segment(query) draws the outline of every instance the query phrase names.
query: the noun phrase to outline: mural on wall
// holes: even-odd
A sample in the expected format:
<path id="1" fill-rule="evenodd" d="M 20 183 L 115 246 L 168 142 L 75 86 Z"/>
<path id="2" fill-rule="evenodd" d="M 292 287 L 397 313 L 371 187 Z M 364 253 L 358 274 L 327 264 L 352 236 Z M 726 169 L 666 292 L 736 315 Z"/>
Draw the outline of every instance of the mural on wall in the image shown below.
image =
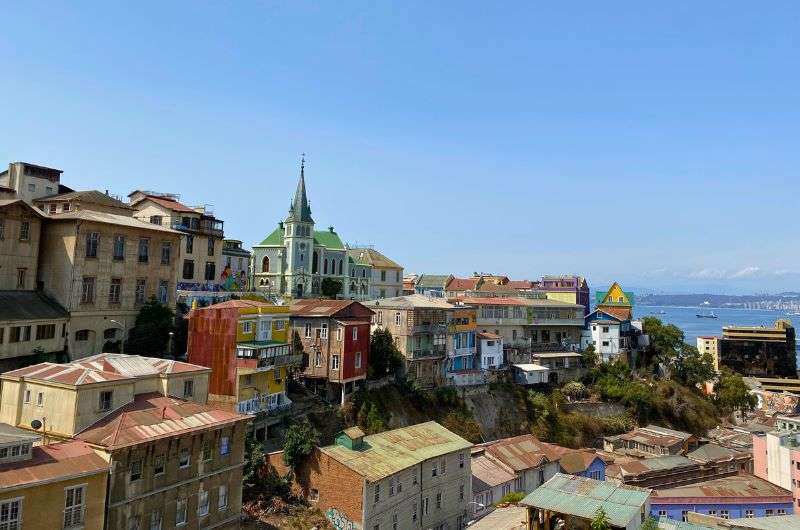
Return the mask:
<path id="1" fill-rule="evenodd" d="M 360 525 L 349 520 L 346 515 L 333 508 L 329 508 L 326 512 L 326 517 L 336 530 L 362 530 Z"/>
<path id="2" fill-rule="evenodd" d="M 234 272 L 229 264 L 225 266 L 220 278 L 222 283 L 221 288 L 227 291 L 243 291 L 247 289 L 247 279 L 244 271 L 239 271 L 238 275 Z"/>

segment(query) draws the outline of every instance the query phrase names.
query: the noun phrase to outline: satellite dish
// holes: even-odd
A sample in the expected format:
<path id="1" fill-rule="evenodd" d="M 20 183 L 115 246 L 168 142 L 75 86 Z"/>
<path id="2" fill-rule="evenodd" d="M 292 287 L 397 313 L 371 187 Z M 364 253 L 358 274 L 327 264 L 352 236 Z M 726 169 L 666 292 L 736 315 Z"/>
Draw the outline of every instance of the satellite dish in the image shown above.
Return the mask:
<path id="1" fill-rule="evenodd" d="M 42 427 L 42 423 L 40 420 L 36 419 L 33 419 L 30 424 L 33 429 L 36 430 L 40 429 Z"/>

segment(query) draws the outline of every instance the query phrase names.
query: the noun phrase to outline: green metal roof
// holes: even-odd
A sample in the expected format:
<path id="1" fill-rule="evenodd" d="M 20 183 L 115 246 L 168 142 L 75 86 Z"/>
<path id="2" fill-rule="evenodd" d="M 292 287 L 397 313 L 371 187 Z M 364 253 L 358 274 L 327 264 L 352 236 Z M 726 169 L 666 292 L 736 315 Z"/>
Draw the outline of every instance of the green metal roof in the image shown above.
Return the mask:
<path id="1" fill-rule="evenodd" d="M 262 348 L 274 346 L 284 346 L 288 344 L 287 342 L 269 340 L 267 341 L 253 341 L 241 342 L 237 343 L 237 347 L 254 348 Z"/>
<path id="2" fill-rule="evenodd" d="M 327 230 L 325 231 L 314 231 L 314 242 L 331 250 L 344 250 L 345 246 L 335 231 Z"/>
<path id="3" fill-rule="evenodd" d="M 649 496 L 649 490 L 631 486 L 620 485 L 588 478 L 557 473 L 554 477 L 528 495 L 522 500 L 522 504 L 591 520 L 600 506 L 604 509 L 612 526 L 625 527 L 632 519 L 640 517 L 641 511 Z"/>
<path id="4" fill-rule="evenodd" d="M 596 292 L 596 303 L 611 306 L 631 307 L 635 305 L 635 296 L 633 292 L 623 291 L 626 297 L 631 303 L 622 303 L 611 301 L 603 303 L 604 299 L 608 293 L 607 291 L 603 292 Z"/>
<path id="5" fill-rule="evenodd" d="M 279 226 L 260 243 L 259 246 L 283 246 L 284 242 L 284 228 Z"/>
<path id="6" fill-rule="evenodd" d="M 337 445 L 326 446 L 320 450 L 365 478 L 368 482 L 374 482 L 428 460 L 453 452 L 470 448 L 472 444 L 433 421 L 423 423 L 363 437 L 362 448 L 355 450 Z"/>

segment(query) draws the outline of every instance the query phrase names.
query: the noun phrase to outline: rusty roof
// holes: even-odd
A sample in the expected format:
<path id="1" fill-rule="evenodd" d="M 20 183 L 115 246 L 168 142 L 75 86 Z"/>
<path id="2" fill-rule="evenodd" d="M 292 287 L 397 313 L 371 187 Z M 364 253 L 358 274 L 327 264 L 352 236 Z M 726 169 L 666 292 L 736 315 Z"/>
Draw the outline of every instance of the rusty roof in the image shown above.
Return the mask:
<path id="1" fill-rule="evenodd" d="M 792 493 L 757 476 L 743 474 L 716 479 L 679 487 L 656 490 L 652 492 L 652 504 L 670 503 L 671 500 L 675 502 L 696 502 L 689 499 L 698 499 L 697 502 L 741 503 L 746 499 L 752 500 L 759 499 L 763 501 L 769 498 L 773 502 L 792 502 Z"/>
<path id="2" fill-rule="evenodd" d="M 671 447 L 682 443 L 691 438 L 691 434 L 651 425 L 645 427 L 641 427 L 619 436 L 620 439 L 637 442 L 648 446 Z"/>
<path id="3" fill-rule="evenodd" d="M 473 493 L 484 491 L 497 486 L 514 480 L 516 476 L 513 470 L 501 462 L 484 454 L 471 457 L 472 487 Z"/>
<path id="4" fill-rule="evenodd" d="M 109 464 L 90 447 L 82 441 L 71 441 L 69 442 L 33 447 L 31 451 L 31 459 L 0 465 L 0 491 L 22 488 L 35 485 L 42 482 L 49 482 L 74 478 L 87 475 L 104 473 L 108 472 Z"/>
<path id="5" fill-rule="evenodd" d="M 444 289 L 452 291 L 467 290 L 472 290 L 476 289 L 479 282 L 481 278 L 452 278 L 448 283 Z"/>
<path id="6" fill-rule="evenodd" d="M 496 339 L 501 339 L 501 336 L 490 332 L 478 332 L 477 334 L 479 338 L 491 339 L 498 340 Z"/>
<path id="7" fill-rule="evenodd" d="M 0 377 L 7 379 L 17 379 L 21 378 L 76 386 L 80 385 L 132 379 L 132 377 L 86 367 L 76 364 L 59 364 L 46 362 L 3 373 Z"/>
<path id="8" fill-rule="evenodd" d="M 356 472 L 370 482 L 377 481 L 430 459 L 461 450 L 469 449 L 472 444 L 433 421 L 413 425 L 363 437 L 363 447 L 359 449 L 351 449 L 338 445 L 333 445 L 320 448 L 320 451 Z"/>
<path id="9" fill-rule="evenodd" d="M 292 302 L 290 308 L 293 316 L 304 317 L 330 317 L 335 315 L 346 308 L 354 304 L 364 305 L 352 300 L 313 299 L 300 299 Z"/>
<path id="10" fill-rule="evenodd" d="M 574 474 L 584 471 L 591 466 L 594 461 L 599 459 L 603 462 L 606 462 L 604 458 L 591 449 L 585 449 L 568 452 L 562 455 L 559 461 L 562 470 L 567 473 Z"/>
<path id="11" fill-rule="evenodd" d="M 651 472 L 666 471 L 682 467 L 698 467 L 699 463 L 679 455 L 668 455 L 651 458 L 639 459 L 614 455 L 614 463 L 607 468 L 607 475 L 624 477 L 633 476 Z"/>
<path id="12" fill-rule="evenodd" d="M 235 300 L 230 300 L 223 302 L 217 303 L 204 307 L 198 308 L 192 311 L 205 311 L 217 309 L 236 308 L 250 308 L 271 307 L 269 308 L 280 307 L 274 304 L 261 301 L 237 299 Z"/>
<path id="13" fill-rule="evenodd" d="M 76 438 L 96 446 L 111 450 L 197 431 L 206 430 L 242 421 L 247 421 L 248 417 L 194 402 L 166 396 L 156 393 L 138 394 L 133 401 L 79 433 Z"/>
<path id="14" fill-rule="evenodd" d="M 516 471 L 520 471 L 538 467 L 548 462 L 558 461 L 564 454 L 573 450 L 540 441 L 531 434 L 502 439 L 484 444 L 485 452 Z"/>
<path id="15" fill-rule="evenodd" d="M 201 213 L 187 206 L 174 199 L 158 195 L 144 193 L 143 197 L 132 203 L 134 205 L 145 200 L 149 200 L 163 207 L 176 212 L 187 213 Z"/>

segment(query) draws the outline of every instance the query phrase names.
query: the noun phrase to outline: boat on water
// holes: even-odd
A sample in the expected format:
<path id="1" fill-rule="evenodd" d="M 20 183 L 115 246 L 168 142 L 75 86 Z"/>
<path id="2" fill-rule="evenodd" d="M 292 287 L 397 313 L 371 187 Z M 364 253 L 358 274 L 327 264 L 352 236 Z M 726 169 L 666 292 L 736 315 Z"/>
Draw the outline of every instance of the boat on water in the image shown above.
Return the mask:
<path id="1" fill-rule="evenodd" d="M 708 309 L 710 305 L 709 301 L 704 301 L 700 306 L 696 315 L 697 318 L 708 318 L 715 319 L 719 317 L 712 311 Z"/>

